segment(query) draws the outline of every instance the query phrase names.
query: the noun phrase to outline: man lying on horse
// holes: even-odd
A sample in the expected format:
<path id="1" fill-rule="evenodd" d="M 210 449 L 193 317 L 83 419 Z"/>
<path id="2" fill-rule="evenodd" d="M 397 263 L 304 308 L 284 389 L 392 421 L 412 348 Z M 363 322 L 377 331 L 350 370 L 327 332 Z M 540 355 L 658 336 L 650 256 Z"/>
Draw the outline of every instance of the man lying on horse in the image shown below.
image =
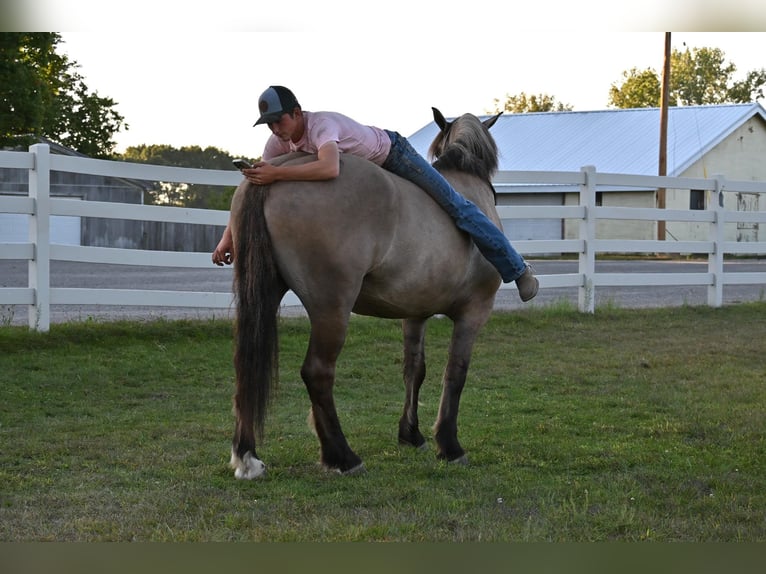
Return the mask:
<path id="1" fill-rule="evenodd" d="M 273 133 L 264 153 L 267 162 L 248 169 L 232 200 L 229 228 L 213 258 L 217 264 L 233 263 L 236 306 L 234 367 L 236 374 L 234 409 L 236 417 L 230 463 L 238 479 L 253 479 L 263 476 L 267 468 L 256 452 L 258 439 L 263 439 L 267 409 L 278 382 L 278 312 L 283 295 L 291 289 L 300 300 L 310 321 L 309 341 L 300 372 L 311 403 L 311 422 L 319 442 L 321 467 L 347 475 L 365 471 L 362 459 L 351 447 L 343 431 L 333 394 L 337 363 L 346 340 L 351 314 L 402 320 L 405 400 L 398 426 L 398 443 L 418 448 L 428 445 L 419 423 L 419 394 L 426 375 L 425 352 L 426 321 L 437 314 L 454 323 L 433 434 L 437 458 L 454 464 L 468 461 L 457 435 L 459 406 L 476 338 L 493 312 L 495 296 L 502 280 L 516 280 L 522 298 L 529 299 L 537 293 L 537 280 L 502 233 L 491 181 L 498 167 L 498 148 L 489 131 L 499 115 L 483 120 L 466 113 L 448 123 L 437 109 L 432 110 L 439 130 L 428 152 L 436 160 L 432 168 L 399 134 L 360 125 L 339 114 L 303 112 L 290 91 L 273 85 L 261 97 L 259 122 L 268 124 Z"/>
<path id="2" fill-rule="evenodd" d="M 450 216 L 458 228 L 468 233 L 481 253 L 499 272 L 504 283 L 515 281 L 522 301 L 529 301 L 537 294 L 539 285 L 530 267 L 513 247 L 503 232 L 473 203 L 457 193 L 446 179 L 412 148 L 409 142 L 398 133 L 360 124 L 347 116 L 334 112 L 315 112 L 303 111 L 294 94 L 284 86 L 270 86 L 259 98 L 260 117 L 254 125 L 267 124 L 272 133 L 265 147 L 262 161 L 242 171 L 247 180 L 258 185 L 266 185 L 278 181 L 317 181 L 333 179 L 339 175 L 341 153 L 362 157 L 414 183 L 427 192 Z M 231 229 L 228 225 L 212 256 L 213 262 L 218 265 L 232 264 L 232 242 Z M 271 165 L 270 160 L 295 150 L 317 155 L 316 160 L 298 165 Z"/>

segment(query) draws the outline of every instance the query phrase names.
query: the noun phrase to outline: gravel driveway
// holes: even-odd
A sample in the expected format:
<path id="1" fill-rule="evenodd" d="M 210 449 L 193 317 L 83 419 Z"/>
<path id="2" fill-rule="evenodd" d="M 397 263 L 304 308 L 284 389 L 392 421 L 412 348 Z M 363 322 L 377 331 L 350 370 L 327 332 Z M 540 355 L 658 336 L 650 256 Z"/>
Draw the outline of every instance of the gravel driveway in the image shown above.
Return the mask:
<path id="1" fill-rule="evenodd" d="M 210 269 L 194 269 L 94 264 L 53 261 L 51 265 L 51 286 L 56 287 L 74 287 L 197 291 L 231 293 L 232 270 L 211 265 Z M 120 306 L 55 305 L 51 309 L 51 322 L 92 320 L 231 317 L 231 311 L 224 309 Z M 596 306 L 605 305 L 634 308 L 691 305 L 705 305 L 707 301 L 706 287 L 677 286 L 673 287 L 600 287 L 595 290 Z M 681 273 L 685 272 L 702 273 L 708 268 L 705 261 L 598 261 L 596 267 L 598 272 L 623 273 Z M 541 289 L 537 297 L 530 303 L 521 303 L 514 289 L 499 291 L 496 300 L 496 310 L 510 310 L 530 306 L 543 306 L 565 300 L 577 305 L 577 289 L 572 288 Z M 0 287 L 25 287 L 27 283 L 27 261 L 0 260 Z M 764 300 L 766 296 L 766 284 L 744 286 L 736 285 L 724 286 L 724 304 Z M 540 260 L 532 262 L 537 275 L 577 273 L 577 261 Z M 0 324 L 27 325 L 27 309 L 23 306 L 12 306 L 0 304 Z M 726 263 L 726 272 L 766 272 L 766 260 L 750 259 Z M 303 314 L 301 307 L 284 307 L 282 315 Z"/>

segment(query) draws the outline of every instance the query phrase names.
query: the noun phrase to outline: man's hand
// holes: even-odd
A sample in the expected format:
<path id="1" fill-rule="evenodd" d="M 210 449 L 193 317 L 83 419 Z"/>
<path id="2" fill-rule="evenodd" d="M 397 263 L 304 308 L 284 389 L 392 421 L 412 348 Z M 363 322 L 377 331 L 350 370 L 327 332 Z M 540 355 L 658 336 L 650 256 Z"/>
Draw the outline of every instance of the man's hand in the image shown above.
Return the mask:
<path id="1" fill-rule="evenodd" d="M 212 262 L 218 266 L 231 265 L 233 261 L 233 242 L 230 227 L 227 226 L 222 237 L 212 255 Z"/>
<path id="2" fill-rule="evenodd" d="M 258 162 L 249 169 L 241 170 L 246 179 L 250 182 L 257 185 L 267 185 L 276 181 L 279 168 L 268 163 L 264 162 Z"/>
<path id="3" fill-rule="evenodd" d="M 332 141 L 323 145 L 318 151 L 316 160 L 294 165 L 280 165 L 276 166 L 266 162 L 258 162 L 250 169 L 241 170 L 247 181 L 257 185 L 267 185 L 277 181 L 320 181 L 333 179 L 339 175 L 340 167 L 340 153 L 336 142 Z"/>

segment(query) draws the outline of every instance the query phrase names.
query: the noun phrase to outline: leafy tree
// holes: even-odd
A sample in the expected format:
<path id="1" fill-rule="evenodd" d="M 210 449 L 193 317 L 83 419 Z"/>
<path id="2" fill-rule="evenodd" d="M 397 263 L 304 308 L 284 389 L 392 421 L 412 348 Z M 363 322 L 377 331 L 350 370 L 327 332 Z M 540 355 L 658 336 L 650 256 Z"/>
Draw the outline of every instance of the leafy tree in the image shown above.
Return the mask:
<path id="1" fill-rule="evenodd" d="M 234 169 L 230 161 L 235 158 L 227 152 L 214 147 L 186 146 L 177 149 L 169 145 L 143 145 L 128 147 L 119 159 L 132 162 L 190 168 L 228 170 Z M 148 191 L 149 201 L 154 204 L 228 210 L 235 189 L 208 185 L 167 182 L 156 182 L 153 188 Z"/>
<path id="2" fill-rule="evenodd" d="M 120 130 L 128 127 L 123 118 L 114 108 L 116 104 L 112 99 L 99 96 L 97 92 L 91 92 L 75 69 L 79 66 L 65 55 L 55 53 L 62 37 L 56 33 L 0 33 L 0 147 L 14 147 L 30 145 L 38 137 L 43 136 L 81 153 L 95 157 L 108 158 L 116 145 L 112 138 Z"/>
<path id="3" fill-rule="evenodd" d="M 570 111 L 573 109 L 571 105 L 558 102 L 555 97 L 547 94 L 536 94 L 527 95 L 524 91 L 517 95 L 506 95 L 505 101 L 501 104 L 499 99 L 494 98 L 494 109 L 489 113 L 498 113 L 502 111 L 514 113 L 548 112 L 553 111 Z"/>
<path id="4" fill-rule="evenodd" d="M 661 82 L 660 76 L 652 69 L 640 70 L 633 68 L 628 72 L 623 72 L 624 81 L 619 89 L 613 84 L 610 89 L 609 105 L 619 108 L 635 108 L 660 106 Z"/>
<path id="5" fill-rule="evenodd" d="M 671 54 L 670 71 L 669 102 L 670 106 L 733 103 L 748 103 L 763 98 L 763 87 L 766 82 L 766 70 L 762 69 L 749 71 L 743 80 L 734 81 L 733 77 L 737 69 L 734 63 L 726 62 L 724 52 L 716 48 L 687 48 L 683 51 L 673 50 Z M 660 106 L 661 90 L 661 77 L 652 67 L 641 71 L 633 67 L 630 71 L 623 72 L 623 80 L 621 84 L 612 84 L 609 93 L 609 105 L 620 108 L 655 107 Z"/>

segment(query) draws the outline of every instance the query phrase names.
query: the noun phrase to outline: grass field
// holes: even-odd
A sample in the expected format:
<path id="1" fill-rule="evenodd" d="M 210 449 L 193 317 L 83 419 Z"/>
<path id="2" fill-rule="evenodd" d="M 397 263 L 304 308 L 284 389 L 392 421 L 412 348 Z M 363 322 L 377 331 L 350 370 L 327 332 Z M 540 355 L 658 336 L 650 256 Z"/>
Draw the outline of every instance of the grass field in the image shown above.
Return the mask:
<path id="1" fill-rule="evenodd" d="M 305 423 L 309 402 L 298 373 L 309 333 L 306 319 L 281 319 L 281 382 L 259 454 L 269 468 L 265 480 L 237 482 L 227 465 L 233 424 L 231 405 L 233 382 L 231 324 L 220 321 L 125 323 L 74 323 L 53 326 L 47 335 L 12 327 L 0 327 L 0 541 L 641 541 L 766 541 L 766 302 L 720 308 L 688 307 L 657 310 L 599 309 L 595 315 L 582 315 L 566 305 L 494 315 L 478 340 L 461 406 L 459 436 L 471 462 L 465 467 L 436 461 L 433 450 L 422 452 L 397 446 L 397 423 L 403 400 L 399 322 L 354 317 L 339 365 L 335 399 L 349 443 L 365 461 L 368 473 L 354 478 L 323 473 L 318 466 L 318 444 Z M 435 318 L 428 329 L 429 372 L 421 397 L 421 421 L 426 429 L 435 419 L 451 323 Z"/>

